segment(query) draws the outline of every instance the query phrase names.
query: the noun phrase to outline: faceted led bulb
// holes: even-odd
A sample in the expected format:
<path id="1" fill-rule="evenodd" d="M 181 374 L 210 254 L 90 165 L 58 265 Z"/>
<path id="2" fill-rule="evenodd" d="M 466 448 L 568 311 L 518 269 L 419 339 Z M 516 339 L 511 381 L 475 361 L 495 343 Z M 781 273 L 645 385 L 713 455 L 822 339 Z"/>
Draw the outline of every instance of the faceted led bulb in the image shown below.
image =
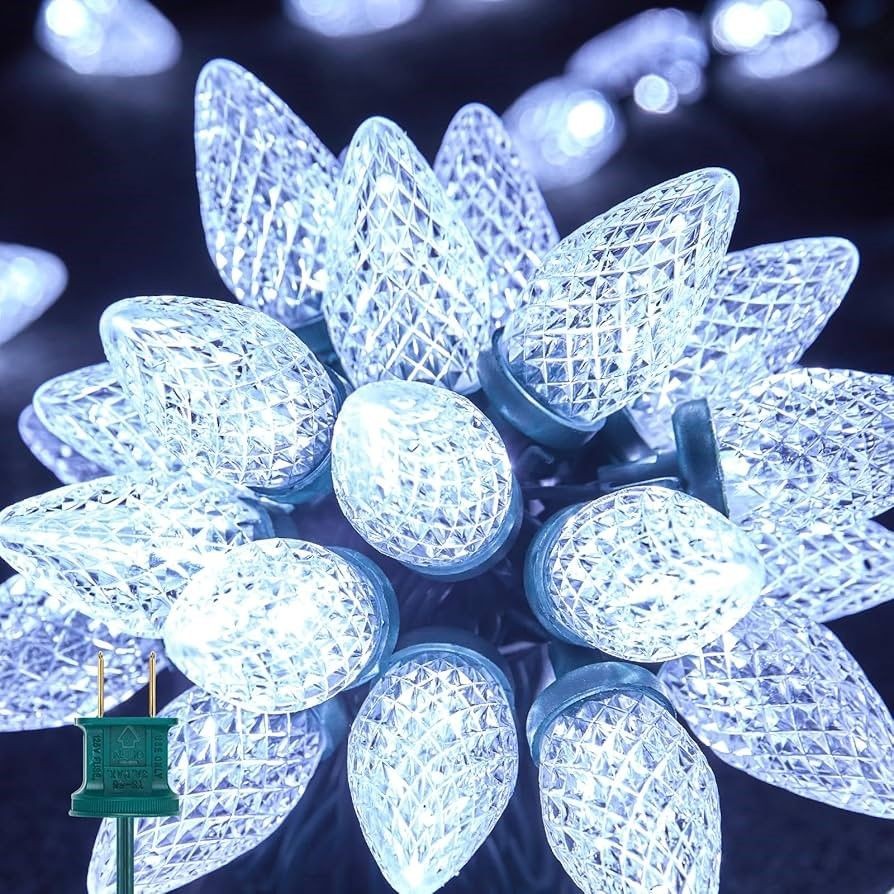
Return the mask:
<path id="1" fill-rule="evenodd" d="M 358 129 L 346 153 L 342 177 L 337 190 L 335 226 L 328 242 L 329 283 L 322 306 L 332 342 L 350 380 L 356 385 L 385 377 L 438 383 L 455 391 L 470 392 L 478 388 L 476 360 L 490 332 L 490 304 L 486 269 L 470 234 L 427 163 L 403 131 L 387 119 L 370 118 Z"/>
<path id="2" fill-rule="evenodd" d="M 286 499 L 325 470 L 338 402 L 334 381 L 304 343 L 278 322 L 254 310 L 214 300 L 167 296 L 131 298 L 113 304 L 101 315 L 100 330 L 106 354 L 119 381 L 149 430 L 187 470 Z"/>
<path id="3" fill-rule="evenodd" d="M 20 414 L 18 420 L 18 431 L 22 441 L 36 459 L 63 483 L 76 483 L 107 475 L 107 471 L 74 451 L 66 444 L 50 432 L 36 415 L 30 403 Z"/>
<path id="4" fill-rule="evenodd" d="M 545 202 L 533 176 L 520 159 L 499 117 L 484 105 L 470 104 L 461 108 L 449 125 L 434 163 L 434 171 L 465 222 L 486 265 L 491 292 L 491 314 L 494 326 L 501 326 L 508 313 L 515 309 L 519 295 L 539 267 L 545 254 L 558 240 L 558 234 Z"/>
<path id="5" fill-rule="evenodd" d="M 137 472 L 156 468 L 175 472 L 177 464 L 160 441 L 149 433 L 132 403 L 127 398 L 110 365 L 103 363 L 65 373 L 43 384 L 35 393 L 33 400 L 34 411 L 47 429 L 76 452 L 110 473 Z"/>
<path id="6" fill-rule="evenodd" d="M 45 251 L 20 245 L 0 243 L 0 345 L 15 336 L 38 318 L 54 303 L 65 288 L 68 276 L 64 264 L 55 256 Z"/>
<path id="7" fill-rule="evenodd" d="M 894 719 L 856 661 L 830 631 L 785 605 L 763 600 L 737 625 L 697 655 L 677 659 L 664 665 L 659 675 L 675 705 L 696 735 L 722 760 L 766 782 L 843 809 L 894 819 Z"/>
<path id="8" fill-rule="evenodd" d="M 844 297 L 857 271 L 860 256 L 854 245 L 845 239 L 831 237 L 795 240 L 756 247 L 729 254 L 724 261 L 713 290 L 679 360 L 654 390 L 645 393 L 628 409 L 638 430 L 654 448 L 671 443 L 671 414 L 675 404 L 701 397 L 722 400 L 727 393 L 792 366 L 813 342 Z"/>
<path id="9" fill-rule="evenodd" d="M 775 530 L 771 520 L 765 518 L 753 532 L 767 568 L 765 594 L 820 622 L 830 621 L 857 613 L 894 599 L 894 532 L 873 521 L 864 521 L 852 527 L 842 527 L 818 520 L 798 532 L 789 529 Z"/>
<path id="10" fill-rule="evenodd" d="M 766 578 L 759 553 L 747 536 L 718 512 L 694 497 L 661 486 L 627 487 L 600 499 L 567 509 L 546 522 L 528 552 L 525 573 L 526 592 L 533 609 L 549 631 L 563 639 L 634 661 L 655 662 L 695 651 L 744 617 L 760 594 Z"/>
<path id="11" fill-rule="evenodd" d="M 497 365 L 496 373 L 520 392 L 514 399 L 532 404 L 523 410 L 534 419 L 507 417 L 533 437 L 543 438 L 538 428 L 545 420 L 554 428 L 586 432 L 597 430 L 605 418 L 657 383 L 681 356 L 697 317 L 708 299 L 729 240 L 738 205 L 738 188 L 735 178 L 723 169 L 703 169 L 669 180 L 613 208 L 562 240 L 547 256 L 535 279 L 530 283 L 490 355 L 483 356 L 482 382 L 491 394 L 487 362 Z"/>
<path id="12" fill-rule="evenodd" d="M 276 830 L 301 799 L 327 747 L 326 735 L 315 712 L 287 714 L 256 714 L 224 703 L 193 687 L 174 699 L 161 713 L 180 721 L 170 732 L 169 754 L 171 787 L 180 795 L 180 815 L 135 819 L 134 846 L 135 890 L 143 894 L 163 894 L 181 887 L 225 865 L 260 844 Z M 115 894 L 117 869 L 115 819 L 105 819 L 97 835 L 88 872 L 87 887 L 89 894 Z"/>
<path id="13" fill-rule="evenodd" d="M 36 40 L 45 51 L 80 74 L 115 76 L 135 76 L 156 74 L 173 66 L 180 56 L 181 42 L 176 29 L 155 7 L 145 0 L 46 0 L 41 8 L 36 26 Z"/>
<path id="14" fill-rule="evenodd" d="M 800 529 L 819 517 L 830 524 L 850 525 L 882 513 L 894 505 L 894 381 L 890 376 L 846 370 L 794 369 L 762 380 L 732 396 L 712 413 L 731 517 L 753 530 L 769 517 L 776 525 Z"/>
<path id="15" fill-rule="evenodd" d="M 326 287 L 325 244 L 333 226 L 336 181 L 340 165 L 311 129 L 274 93 L 250 73 L 232 61 L 215 58 L 203 68 L 195 88 L 195 139 L 199 195 L 208 251 L 226 285 L 241 303 L 267 313 L 293 330 L 320 319 L 322 295 Z"/>
<path id="16" fill-rule="evenodd" d="M 518 744 L 509 685 L 497 667 L 478 653 L 441 644 L 424 644 L 400 651 L 367 696 L 352 725 L 348 743 L 348 780 L 352 798 L 365 840 L 387 881 L 400 894 L 432 894 L 458 873 L 487 838 L 508 803 L 514 789 L 518 767 Z"/>
<path id="17" fill-rule="evenodd" d="M 334 2 L 315 0 L 283 0 L 286 17 L 297 25 L 308 28 L 328 37 L 341 38 L 375 33 L 395 27 L 412 19 L 420 12 L 423 6 L 423 0 L 338 0 Z"/>
<path id="18" fill-rule="evenodd" d="M 251 539 L 270 535 L 269 520 L 262 509 L 239 500 L 238 493 L 225 485 L 185 477 L 159 478 L 144 474 L 112 476 L 65 487 L 21 501 L 0 512 L 0 554 L 14 568 L 66 605 L 135 636 L 156 636 L 174 600 L 192 576 L 220 552 Z"/>
<path id="19" fill-rule="evenodd" d="M 4 696 L 0 709 L 0 732 L 48 728 L 68 725 L 76 716 L 93 715 L 96 709 L 96 658 L 98 650 L 104 653 L 107 665 L 104 690 L 105 707 L 110 708 L 129 699 L 141 687 L 148 654 L 159 645 L 149 640 L 135 640 L 129 636 L 111 632 L 103 625 L 70 608 L 35 584 L 28 584 L 22 576 L 15 575 L 0 585 L 0 683 Z"/>
<path id="20" fill-rule="evenodd" d="M 571 186 L 590 177 L 617 151 L 623 139 L 624 131 L 621 115 L 611 102 L 599 92 L 583 85 L 574 78 L 553 78 L 535 85 L 522 94 L 503 115 L 505 125 L 522 157 L 542 187 L 547 189 Z"/>
<path id="21" fill-rule="evenodd" d="M 388 579 L 368 560 L 351 550 L 334 550 L 297 540 L 273 539 L 234 547 L 219 560 L 195 575 L 174 604 L 163 630 L 167 652 L 174 664 L 198 685 L 220 699 L 255 711 L 273 712 L 302 710 L 320 703 L 376 673 L 379 661 L 396 639 L 396 606 Z"/>
<path id="22" fill-rule="evenodd" d="M 528 734 L 539 775 L 541 810 L 548 843 L 570 878 L 587 894 L 625 894 L 629 892 L 684 892 L 717 894 L 721 852 L 720 806 L 715 779 L 701 751 L 684 730 L 657 689 L 658 681 L 643 669 L 611 662 L 572 671 L 539 695 L 528 718 Z M 613 674 L 621 679 L 602 680 Z"/>
<path id="23" fill-rule="evenodd" d="M 709 59 L 709 50 L 699 18 L 677 9 L 649 9 L 624 21 L 591 39 L 577 50 L 568 62 L 567 70 L 576 79 L 606 94 L 622 98 L 632 95 L 638 105 L 646 111 L 664 113 L 672 111 L 680 101 L 692 102 L 702 94 L 705 68 Z"/>
<path id="24" fill-rule="evenodd" d="M 364 539 L 382 553 L 424 573 L 456 575 L 482 567 L 510 543 L 520 516 L 520 500 L 505 446 L 490 421 L 466 398 L 435 386 L 404 382 L 382 382 L 365 385 L 347 398 L 336 422 L 332 450 L 332 474 L 335 493 L 346 518 Z"/>

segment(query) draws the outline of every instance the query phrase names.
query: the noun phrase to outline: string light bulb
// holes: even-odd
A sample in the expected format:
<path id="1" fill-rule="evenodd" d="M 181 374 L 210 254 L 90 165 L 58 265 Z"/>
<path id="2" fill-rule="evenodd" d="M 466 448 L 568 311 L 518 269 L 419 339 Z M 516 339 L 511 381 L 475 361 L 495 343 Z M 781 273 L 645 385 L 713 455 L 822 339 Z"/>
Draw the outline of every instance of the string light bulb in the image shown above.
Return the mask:
<path id="1" fill-rule="evenodd" d="M 58 298 L 66 287 L 68 278 L 67 269 L 60 259 L 43 250 L 15 244 L 0 243 L 0 344 L 7 342 L 42 315 Z"/>
<path id="2" fill-rule="evenodd" d="M 49 431 L 36 414 L 31 403 L 23 409 L 18 418 L 17 425 L 19 435 L 22 441 L 35 458 L 64 484 L 81 482 L 106 475 L 107 471 L 79 454 Z"/>

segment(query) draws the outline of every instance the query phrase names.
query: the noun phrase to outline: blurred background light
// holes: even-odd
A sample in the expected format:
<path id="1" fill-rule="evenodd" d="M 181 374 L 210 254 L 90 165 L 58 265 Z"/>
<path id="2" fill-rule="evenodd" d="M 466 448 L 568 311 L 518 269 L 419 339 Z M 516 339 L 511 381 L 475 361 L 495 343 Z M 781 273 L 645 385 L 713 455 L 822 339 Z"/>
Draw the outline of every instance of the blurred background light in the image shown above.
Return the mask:
<path id="1" fill-rule="evenodd" d="M 335 38 L 355 36 L 391 29 L 416 17 L 423 7 L 424 0 L 285 0 L 284 8 L 287 18 L 295 24 L 315 31 L 326 36 Z"/>

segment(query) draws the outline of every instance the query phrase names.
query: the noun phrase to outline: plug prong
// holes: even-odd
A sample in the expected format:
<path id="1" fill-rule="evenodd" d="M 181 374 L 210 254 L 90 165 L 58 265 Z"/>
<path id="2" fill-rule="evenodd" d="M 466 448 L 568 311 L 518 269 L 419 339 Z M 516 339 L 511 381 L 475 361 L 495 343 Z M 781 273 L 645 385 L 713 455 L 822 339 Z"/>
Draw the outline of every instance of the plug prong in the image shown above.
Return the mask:
<path id="1" fill-rule="evenodd" d="M 97 678 L 98 692 L 97 717 L 104 717 L 104 689 L 105 667 L 104 653 L 100 651 L 97 656 Z"/>
<path id="2" fill-rule="evenodd" d="M 148 687 L 149 709 L 149 717 L 156 717 L 157 707 L 156 678 L 156 654 L 153 650 L 149 656 L 149 676 Z"/>

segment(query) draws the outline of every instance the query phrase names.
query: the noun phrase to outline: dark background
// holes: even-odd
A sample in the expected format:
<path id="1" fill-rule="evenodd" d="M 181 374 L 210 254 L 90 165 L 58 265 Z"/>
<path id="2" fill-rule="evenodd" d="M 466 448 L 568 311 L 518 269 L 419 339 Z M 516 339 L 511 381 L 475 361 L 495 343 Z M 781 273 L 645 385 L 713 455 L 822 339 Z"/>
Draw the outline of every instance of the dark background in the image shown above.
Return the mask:
<path id="1" fill-rule="evenodd" d="M 38 3 L 6 0 L 0 13 L 0 238 L 57 252 L 70 269 L 70 286 L 57 304 L 27 331 L 0 349 L 0 505 L 12 502 L 56 485 L 18 441 L 14 420 L 37 386 L 54 375 L 102 359 L 96 321 L 105 305 L 126 295 L 167 293 L 221 297 L 227 294 L 205 251 L 194 181 L 191 92 L 201 64 L 215 56 L 231 57 L 253 71 L 282 96 L 337 153 L 363 118 L 378 113 L 399 121 L 431 159 L 448 120 L 461 104 L 477 99 L 502 112 L 528 85 L 560 72 L 569 54 L 585 40 L 649 3 L 519 0 L 466 5 L 432 0 L 422 18 L 393 32 L 337 43 L 287 25 L 274 2 L 159 1 L 184 37 L 184 55 L 174 70 L 155 77 L 116 81 L 79 77 L 39 52 L 30 37 Z M 588 183 L 547 195 L 562 234 L 630 194 L 689 169 L 711 164 L 729 167 L 739 178 L 743 197 L 732 248 L 808 235 L 845 235 L 862 253 L 862 269 L 845 303 L 806 357 L 811 363 L 894 373 L 894 15 L 885 0 L 832 4 L 831 17 L 842 29 L 842 46 L 832 59 L 810 71 L 774 82 L 742 82 L 715 60 L 705 99 L 663 118 L 628 109 L 628 137 L 620 153 Z M 894 887 L 894 824 L 816 804 L 751 779 L 711 759 L 720 784 L 724 828 L 723 893 L 884 894 Z M 80 780 L 80 733 L 66 730 L 0 735 L 0 892 L 81 892 L 95 827 L 67 817 L 68 796 Z M 386 889 L 368 860 L 344 797 L 325 768 L 282 833 L 235 866 L 189 888 L 193 892 L 365 891 Z M 506 823 L 447 891 L 555 891 L 560 884 L 539 839 L 539 817 L 526 770 L 512 823 L 531 824 L 530 867 L 514 851 Z M 888 702 L 894 706 L 893 603 L 832 625 Z M 510 867 L 508 880 L 500 880 L 494 860 Z M 168 692 L 183 684 L 167 674 L 162 687 Z"/>

